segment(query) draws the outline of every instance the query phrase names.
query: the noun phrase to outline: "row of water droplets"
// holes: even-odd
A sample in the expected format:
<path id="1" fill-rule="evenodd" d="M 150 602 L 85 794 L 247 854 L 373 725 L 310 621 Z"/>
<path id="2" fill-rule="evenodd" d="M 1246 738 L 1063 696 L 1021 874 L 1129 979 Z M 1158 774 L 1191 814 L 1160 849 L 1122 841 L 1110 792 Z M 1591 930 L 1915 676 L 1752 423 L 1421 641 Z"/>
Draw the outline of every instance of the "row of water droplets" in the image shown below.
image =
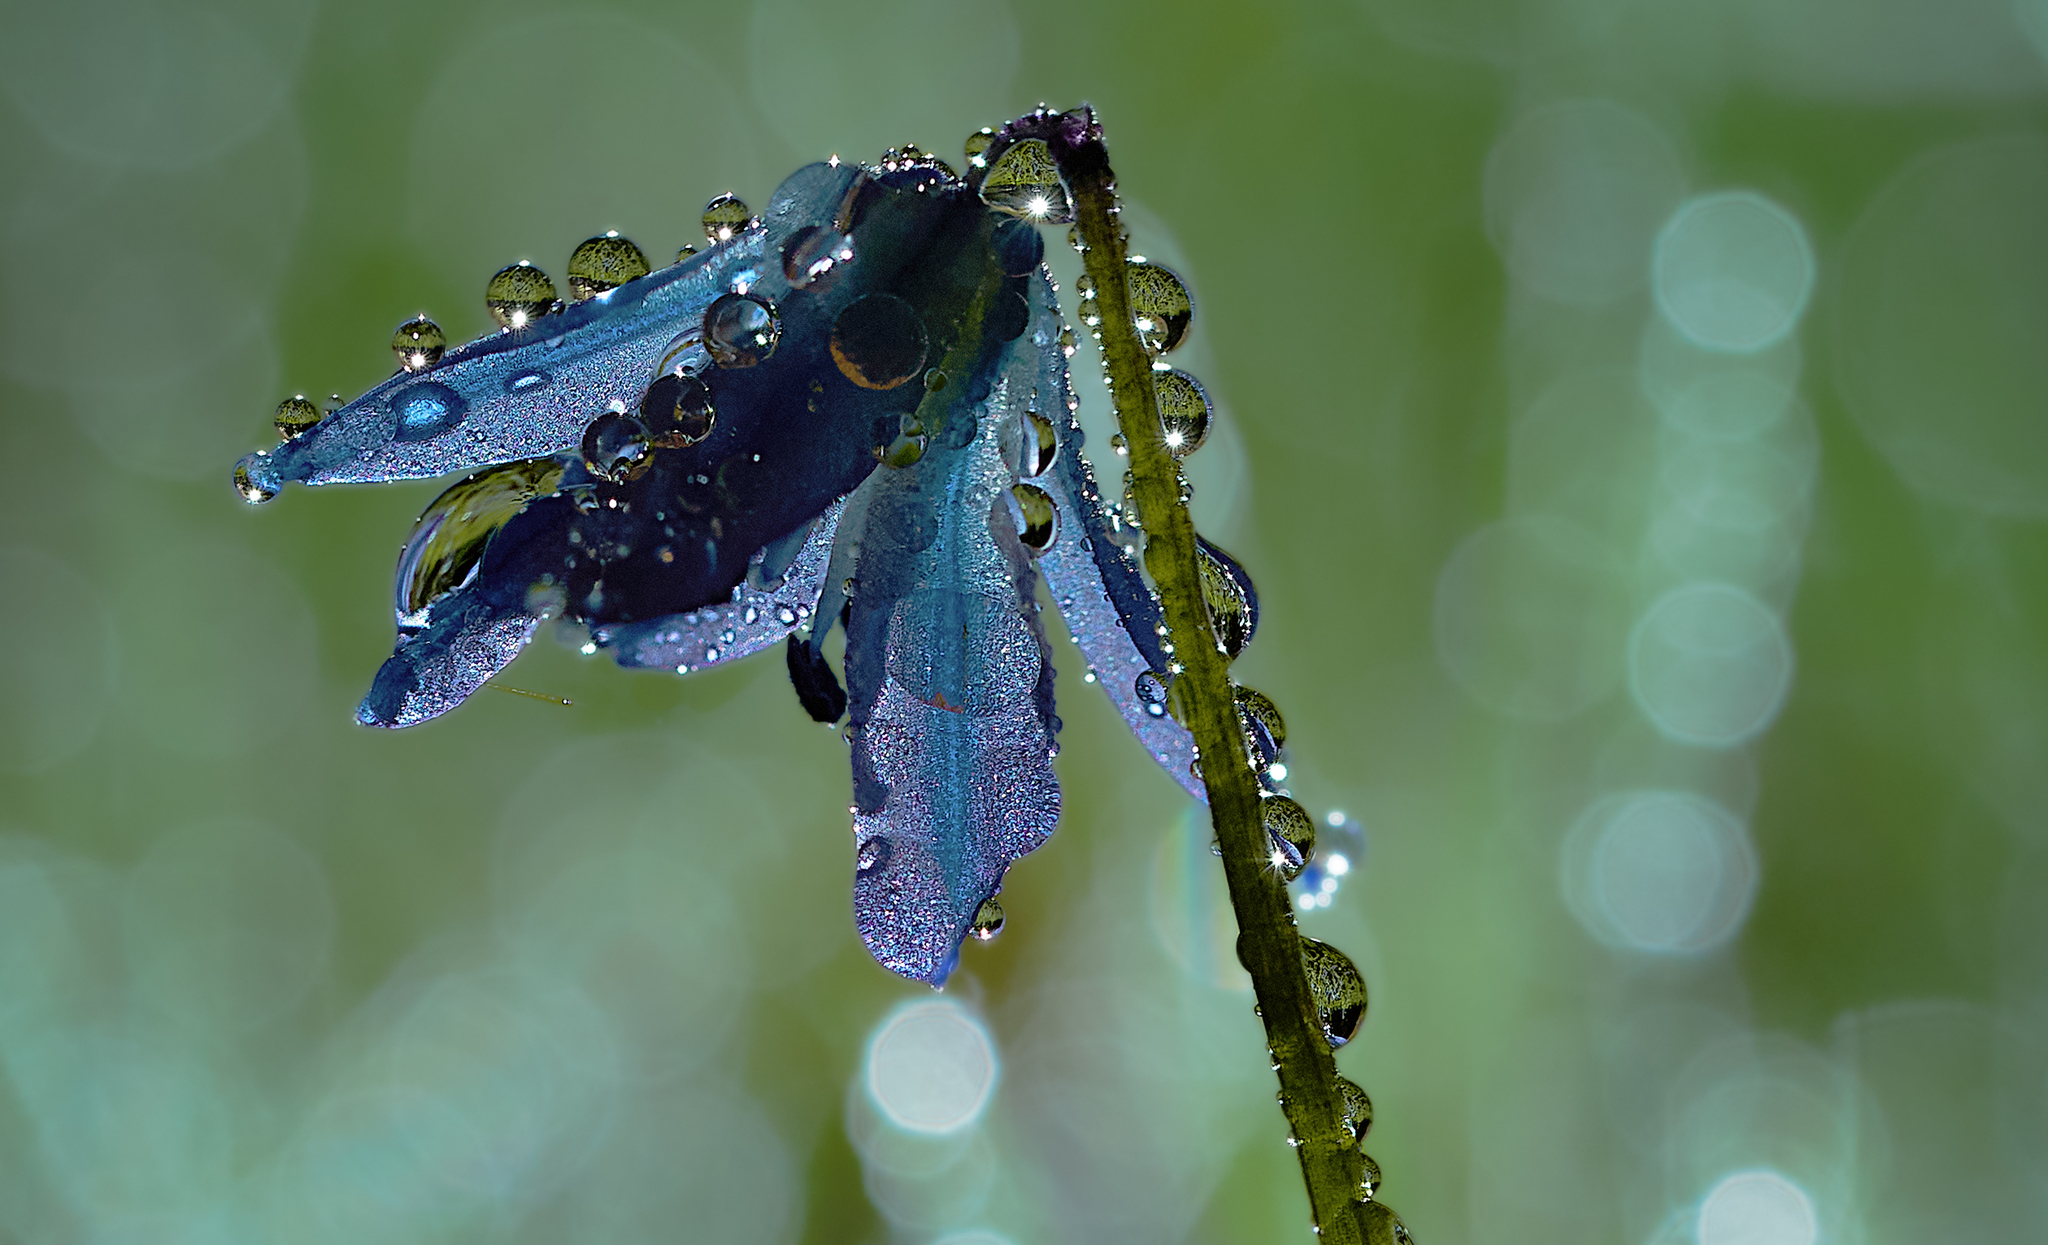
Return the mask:
<path id="1" fill-rule="evenodd" d="M 1160 358 L 1185 342 L 1192 320 L 1192 297 L 1173 270 L 1131 253 L 1124 274 L 1134 334 L 1152 361 L 1155 402 L 1165 446 L 1177 465 L 1202 446 L 1213 424 L 1213 407 L 1200 381 Z M 1286 740 L 1285 720 L 1270 696 L 1232 681 L 1247 759 L 1261 786 L 1261 818 L 1270 843 L 1269 866 L 1284 884 L 1299 879 L 1316 855 L 1315 819 L 1285 791 L 1287 769 L 1280 755 Z M 1072 219 L 1070 198 L 1044 140 L 1024 139 L 1005 147 L 983 182 L 984 197 L 994 195 L 1031 218 L 1059 222 Z M 1340 950 L 1320 940 L 1301 937 L 1302 967 L 1323 1032 L 1332 1049 L 1347 1044 L 1360 1029 L 1367 1006 L 1366 986 L 1355 964 Z M 1204 542 L 1198 545 L 1200 586 L 1219 650 L 1233 662 L 1252 638 L 1257 622 L 1257 601 L 1242 569 Z M 1381 1181 L 1380 1168 L 1361 1148 L 1372 1119 L 1372 1104 L 1363 1088 L 1341 1076 L 1336 1079 L 1344 1137 L 1361 1149 L 1362 1177 L 1354 1196 L 1359 1203 L 1375 1203 Z M 1159 637 L 1169 668 L 1140 675 L 1138 691 L 1155 716 L 1170 713 L 1185 723 L 1184 698 L 1173 687 L 1183 667 L 1163 626 Z M 1104 321 L 1094 281 L 1085 275 L 1077 283 L 1082 322 L 1101 347 Z M 1125 471 L 1122 507 L 1111 515 L 1116 531 L 1130 530 L 1134 547 L 1144 526 L 1129 470 Z M 986 129 L 968 139 L 969 164 L 983 169 L 995 132 Z M 1323 903 L 1349 865 L 1332 863 L 1316 881 L 1330 884 L 1304 896 L 1312 907 L 1320 894 Z M 1406 1228 L 1383 1207 L 1372 1205 L 1368 1211 L 1386 1220 L 1393 1240 L 1407 1241 Z M 1084 255 L 1088 248 L 1077 226 L 1069 230 L 1068 243 Z M 1128 441 L 1119 434 L 1111 442 L 1119 457 L 1129 457 Z M 1191 489 L 1183 472 L 1178 483 L 1182 505 L 1191 498 Z M 1069 333 L 1061 342 L 1069 358 L 1075 349 Z"/>
<path id="2" fill-rule="evenodd" d="M 485 308 L 502 333 L 528 328 L 569 305 L 594 299 L 654 271 L 641 248 L 614 230 L 587 239 L 572 250 L 567 267 L 568 301 L 561 300 L 552 277 L 524 259 L 499 269 L 486 283 Z M 651 410 L 644 402 L 640 421 L 614 410 L 595 416 L 583 440 L 584 462 L 593 474 L 616 481 L 643 468 L 651 449 L 691 445 L 709 435 L 716 413 L 703 381 L 678 364 L 672 393 L 650 391 L 650 398 L 672 399 Z M 705 315 L 701 333 L 690 341 L 721 367 L 751 367 L 773 352 L 781 328 L 773 305 L 745 290 L 736 290 L 716 299 Z M 389 345 L 402 373 L 427 373 L 442 361 L 449 342 L 438 322 L 422 312 L 396 327 Z M 272 421 L 284 442 L 306 435 L 343 404 L 336 394 L 325 409 L 300 392 L 278 403 Z M 714 245 L 729 241 L 756 221 L 747 204 L 729 192 L 712 198 L 700 218 L 707 241 Z M 275 493 L 252 479 L 246 467 L 237 467 L 234 484 L 244 499 L 255 505 L 271 500 Z M 852 256 L 849 252 L 810 260 L 826 267 Z M 697 253 L 697 246 L 684 244 L 674 258 L 678 264 Z"/>

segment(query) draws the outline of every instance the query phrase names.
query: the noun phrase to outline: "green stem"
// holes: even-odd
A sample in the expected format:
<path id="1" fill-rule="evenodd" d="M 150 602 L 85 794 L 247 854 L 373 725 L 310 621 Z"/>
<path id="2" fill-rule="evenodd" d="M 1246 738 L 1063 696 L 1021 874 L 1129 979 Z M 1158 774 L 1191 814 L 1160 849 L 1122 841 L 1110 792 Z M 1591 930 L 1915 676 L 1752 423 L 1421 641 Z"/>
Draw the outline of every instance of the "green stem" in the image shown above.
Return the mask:
<path id="1" fill-rule="evenodd" d="M 1182 495 L 1180 466 L 1167 449 L 1155 401 L 1151 360 L 1137 339 L 1125 279 L 1127 256 L 1106 149 L 1091 119 L 1050 144 L 1072 197 L 1087 275 L 1094 282 L 1101 352 L 1118 423 L 1128 446 L 1132 485 L 1145 537 L 1145 565 L 1161 596 L 1174 655 L 1184 668 L 1173 681 L 1177 707 L 1199 748 L 1202 777 L 1239 931 L 1238 954 L 1252 982 L 1318 1232 L 1326 1242 L 1360 1242 L 1362 1225 L 1351 1208 L 1362 1178 L 1362 1156 L 1344 1126 L 1334 1058 L 1311 995 L 1286 885 L 1270 865 L 1271 845 L 1262 821 L 1259 786 L 1249 764 L 1225 654 L 1217 646 L 1200 584 L 1196 535 Z"/>

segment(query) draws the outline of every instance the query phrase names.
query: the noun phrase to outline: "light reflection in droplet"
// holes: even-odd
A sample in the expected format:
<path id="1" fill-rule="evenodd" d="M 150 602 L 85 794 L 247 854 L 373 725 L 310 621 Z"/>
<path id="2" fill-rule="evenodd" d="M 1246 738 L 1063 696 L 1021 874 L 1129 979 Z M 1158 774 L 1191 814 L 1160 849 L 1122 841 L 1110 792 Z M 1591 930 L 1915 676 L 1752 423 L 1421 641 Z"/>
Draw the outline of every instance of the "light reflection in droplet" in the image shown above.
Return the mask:
<path id="1" fill-rule="evenodd" d="M 1813 1202 L 1801 1186 L 1769 1168 L 1732 1173 L 1719 1182 L 1701 1202 L 1696 1236 L 1700 1245 L 1814 1245 L 1819 1236 L 1819 1225 Z"/>
<path id="2" fill-rule="evenodd" d="M 1746 354 L 1765 347 L 1789 334 L 1804 311 L 1816 273 L 1811 247 L 1798 220 L 1782 207 L 1751 191 L 1729 191 L 1699 196 L 1682 205 L 1657 236 L 1652 264 L 1655 295 L 1662 314 L 1689 340 L 1706 349 Z"/>
<path id="3" fill-rule="evenodd" d="M 873 1102 L 892 1123 L 909 1132 L 947 1134 L 971 1126 L 984 1110 L 997 1080 L 998 1067 L 993 1043 L 983 1025 L 952 1000 L 938 1000 L 901 1006 L 880 1026 L 868 1045 L 864 1079 Z"/>

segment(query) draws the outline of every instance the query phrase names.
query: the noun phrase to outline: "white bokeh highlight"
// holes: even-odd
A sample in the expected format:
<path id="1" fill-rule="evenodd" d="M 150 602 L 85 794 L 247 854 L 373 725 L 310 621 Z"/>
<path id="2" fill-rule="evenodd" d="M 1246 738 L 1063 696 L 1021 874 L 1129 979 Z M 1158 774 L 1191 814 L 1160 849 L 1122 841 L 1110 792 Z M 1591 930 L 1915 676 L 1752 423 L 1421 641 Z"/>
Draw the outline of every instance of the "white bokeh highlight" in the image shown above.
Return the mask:
<path id="1" fill-rule="evenodd" d="M 1728 191 L 1699 196 L 1683 204 L 1657 235 L 1653 258 L 1653 285 L 1659 310 L 1682 335 L 1704 349 L 1745 353 L 1769 346 L 1793 330 L 1804 310 L 1814 285 L 1815 267 L 1811 246 L 1799 221 L 1782 207 L 1751 191 Z"/>
<path id="2" fill-rule="evenodd" d="M 1726 748 L 1743 742 L 1764 730 L 1779 712 L 1793 677 L 1793 650 L 1777 614 L 1749 592 L 1729 584 L 1705 582 L 1682 585 L 1661 597 L 1641 616 L 1628 642 L 1629 689 L 1642 713 L 1665 735 L 1679 744 Z"/>
<path id="3" fill-rule="evenodd" d="M 997 1061 L 993 1044 L 984 1026 L 959 1005 L 946 999 L 905 1005 L 885 1020 L 869 1043 L 865 1063 L 865 1083 L 873 1103 L 890 1122 L 910 1133 L 949 1134 L 970 1127 L 981 1117 L 997 1081 Z"/>
<path id="4" fill-rule="evenodd" d="M 1702 1200 L 1697 1221 L 1697 1245 L 1814 1245 L 1819 1238 L 1818 1218 L 1811 1198 L 1798 1184 L 1770 1169 L 1736 1172 L 1722 1179 Z"/>
<path id="5" fill-rule="evenodd" d="M 1672 790 L 1646 790 L 1615 794 L 1593 802 L 1567 835 L 1561 857 L 1561 886 L 1569 908 L 1592 936 L 1609 946 L 1656 954 L 1695 954 L 1720 946 L 1742 925 L 1753 899 L 1759 871 L 1743 825 L 1726 808 L 1696 793 Z"/>

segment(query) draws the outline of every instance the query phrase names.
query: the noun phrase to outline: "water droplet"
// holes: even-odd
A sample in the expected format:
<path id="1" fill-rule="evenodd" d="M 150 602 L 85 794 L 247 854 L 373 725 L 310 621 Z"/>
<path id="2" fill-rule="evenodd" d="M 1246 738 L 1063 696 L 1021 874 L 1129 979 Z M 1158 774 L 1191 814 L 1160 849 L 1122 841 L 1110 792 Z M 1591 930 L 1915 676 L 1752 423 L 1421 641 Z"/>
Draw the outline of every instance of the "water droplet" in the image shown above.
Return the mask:
<path id="1" fill-rule="evenodd" d="M 1165 716 L 1168 694 L 1166 681 L 1158 673 L 1148 670 L 1137 675 L 1134 689 L 1139 699 L 1145 706 L 1147 714 L 1153 717 Z"/>
<path id="2" fill-rule="evenodd" d="M 985 943 L 993 940 L 1003 929 L 1006 918 L 1004 910 L 996 898 L 992 896 L 979 905 L 968 927 L 968 934 L 977 940 Z"/>
<path id="3" fill-rule="evenodd" d="M 1256 629 L 1257 619 L 1256 601 L 1230 569 L 1204 542 L 1198 549 L 1198 567 L 1202 592 L 1217 642 L 1233 661 L 1248 644 Z"/>
<path id="4" fill-rule="evenodd" d="M 432 381 L 418 381 L 394 394 L 390 401 L 395 418 L 394 439 L 400 441 L 417 441 L 437 436 L 460 425 L 467 407 L 465 400 L 448 386 Z"/>
<path id="5" fill-rule="evenodd" d="M 681 448 L 696 444 L 709 436 L 716 423 L 716 409 L 710 389 L 700 378 L 690 374 L 667 373 L 656 380 L 644 395 L 639 407 L 640 420 L 646 429 L 652 445 L 658 448 Z"/>
<path id="6" fill-rule="evenodd" d="M 1261 764 L 1268 763 L 1285 743 L 1286 731 L 1284 720 L 1273 701 L 1264 694 L 1254 689 L 1239 685 L 1233 692 L 1241 722 Z"/>
<path id="7" fill-rule="evenodd" d="M 853 257 L 853 241 L 850 236 L 826 227 L 813 225 L 804 227 L 792 235 L 783 250 L 783 268 L 785 277 L 793 288 L 802 289 L 824 278 L 839 264 L 850 262 Z"/>
<path id="8" fill-rule="evenodd" d="M 1023 426 L 1022 460 L 1019 465 L 1020 474 L 1027 477 L 1037 477 L 1050 468 L 1057 452 L 1056 432 L 1051 422 L 1035 411 L 1027 411 Z"/>
<path id="9" fill-rule="evenodd" d="M 1159 264 L 1133 258 L 1126 271 L 1128 298 L 1134 324 L 1141 346 L 1154 355 L 1173 351 L 1185 338 L 1192 318 L 1192 302 L 1185 285 L 1173 271 Z"/>
<path id="10" fill-rule="evenodd" d="M 929 444 L 929 438 L 916 412 L 904 412 L 899 419 L 899 432 L 889 443 L 875 447 L 874 452 L 877 461 L 892 468 L 908 467 L 921 460 Z"/>
<path id="11" fill-rule="evenodd" d="M 582 301 L 649 274 L 651 268 L 643 252 L 632 242 L 612 230 L 588 239 L 575 248 L 569 260 L 566 279 L 572 301 Z"/>
<path id="12" fill-rule="evenodd" d="M 706 311 L 703 327 L 704 343 L 714 362 L 721 368 L 745 368 L 755 366 L 773 354 L 780 335 L 780 318 L 771 303 L 755 294 L 728 293 L 715 300 Z"/>
<path id="13" fill-rule="evenodd" d="M 886 866 L 892 854 L 892 845 L 889 839 L 878 836 L 867 839 L 859 845 L 856 858 L 856 868 L 858 873 L 864 874 Z"/>
<path id="14" fill-rule="evenodd" d="M 1211 427 L 1211 407 L 1205 391 L 1193 377 L 1177 369 L 1154 372 L 1153 380 L 1166 448 L 1177 459 L 1186 457 L 1202 446 Z"/>
<path id="15" fill-rule="evenodd" d="M 247 460 L 237 464 L 233 472 L 233 486 L 246 503 L 253 505 L 259 505 L 272 501 L 277 492 L 258 483 L 253 479 Z"/>
<path id="16" fill-rule="evenodd" d="M 1050 548 L 1056 538 L 1058 514 L 1057 509 L 1051 498 L 1042 488 L 1026 483 L 1020 483 L 1012 486 L 1011 493 L 1016 509 L 1012 517 L 1016 522 L 1020 541 L 1034 553 L 1041 553 Z"/>
<path id="17" fill-rule="evenodd" d="M 544 272 L 525 260 L 498 270 L 489 281 L 485 295 L 486 306 L 491 316 L 501 327 L 511 329 L 521 328 L 549 312 L 558 297 L 554 283 Z"/>
<path id="18" fill-rule="evenodd" d="M 714 244 L 725 242 L 748 227 L 753 216 L 746 203 L 729 193 L 716 196 L 706 205 L 702 217 L 702 224 L 708 240 Z"/>
<path id="19" fill-rule="evenodd" d="M 1359 1200 L 1372 1202 L 1383 1182 L 1381 1168 L 1370 1155 L 1361 1155 L 1363 1169 L 1360 1183 Z"/>
<path id="20" fill-rule="evenodd" d="M 1354 1037 L 1362 1023 L 1367 1005 L 1366 986 L 1356 967 L 1346 955 L 1327 943 L 1304 937 L 1301 941 L 1303 966 L 1311 996 L 1326 1036 L 1332 1047 L 1341 1047 Z"/>
<path id="21" fill-rule="evenodd" d="M 560 485 L 564 470 L 559 460 L 549 457 L 508 462 L 482 470 L 449 487 L 420 514 L 399 560 L 396 578 L 396 606 L 401 622 L 418 626 L 420 612 L 441 596 L 465 584 L 477 568 L 489 539 L 536 497 L 552 494 Z"/>
<path id="22" fill-rule="evenodd" d="M 942 369 L 934 367 L 926 372 L 924 378 L 924 384 L 927 391 L 935 393 L 944 390 L 949 382 L 948 376 Z"/>
<path id="23" fill-rule="evenodd" d="M 288 440 L 311 428 L 321 420 L 322 414 L 319 408 L 302 394 L 296 394 L 279 403 L 274 415 L 274 424 L 281 437 Z"/>
<path id="24" fill-rule="evenodd" d="M 686 243 L 677 248 L 675 263 L 680 263 L 697 254 L 699 249 L 694 246 Z"/>
<path id="25" fill-rule="evenodd" d="M 986 167 L 985 153 L 993 142 L 995 137 L 995 131 L 988 127 L 984 127 L 968 136 L 964 146 L 964 153 L 970 167 L 978 169 Z"/>
<path id="26" fill-rule="evenodd" d="M 1339 1076 L 1336 1081 L 1342 1112 L 1342 1124 L 1351 1137 L 1353 1144 L 1360 1144 L 1370 1127 L 1373 1117 L 1373 1107 L 1369 1097 L 1362 1087 L 1347 1078 Z"/>
<path id="27" fill-rule="evenodd" d="M 605 412 L 587 426 L 581 445 L 584 466 L 594 474 L 617 483 L 639 474 L 650 460 L 651 447 L 648 429 L 636 418 L 616 412 Z"/>
<path id="28" fill-rule="evenodd" d="M 1285 881 L 1291 882 L 1299 876 L 1314 853 L 1316 834 L 1314 821 L 1300 804 L 1286 796 L 1268 795 L 1262 797 L 1260 805 L 1262 822 L 1271 840 L 1275 865 Z"/>
<path id="29" fill-rule="evenodd" d="M 1003 274 L 1014 277 L 1028 276 L 1036 271 L 1043 259 L 1044 243 L 1042 234 L 1034 222 L 1018 219 L 1003 221 L 992 231 L 991 248 Z"/>
<path id="30" fill-rule="evenodd" d="M 981 195 L 987 206 L 1032 221 L 1066 224 L 1073 216 L 1069 195 L 1059 177 L 1055 161 L 1046 143 L 1033 137 L 1012 143 L 995 159 L 981 182 Z"/>
<path id="31" fill-rule="evenodd" d="M 894 389 L 921 373 L 929 346 L 925 326 L 912 304 L 891 294 L 877 293 L 858 298 L 839 313 L 833 324 L 830 342 L 831 355 L 840 372 L 859 387 L 874 390 Z"/>
<path id="32" fill-rule="evenodd" d="M 777 619 L 783 626 L 794 626 L 798 620 L 796 612 L 788 606 L 783 606 L 777 609 Z"/>
<path id="33" fill-rule="evenodd" d="M 408 372 L 419 372 L 432 367 L 442 358 L 446 348 L 445 334 L 437 324 L 422 313 L 401 324 L 394 332 L 391 348 L 401 368 Z"/>

